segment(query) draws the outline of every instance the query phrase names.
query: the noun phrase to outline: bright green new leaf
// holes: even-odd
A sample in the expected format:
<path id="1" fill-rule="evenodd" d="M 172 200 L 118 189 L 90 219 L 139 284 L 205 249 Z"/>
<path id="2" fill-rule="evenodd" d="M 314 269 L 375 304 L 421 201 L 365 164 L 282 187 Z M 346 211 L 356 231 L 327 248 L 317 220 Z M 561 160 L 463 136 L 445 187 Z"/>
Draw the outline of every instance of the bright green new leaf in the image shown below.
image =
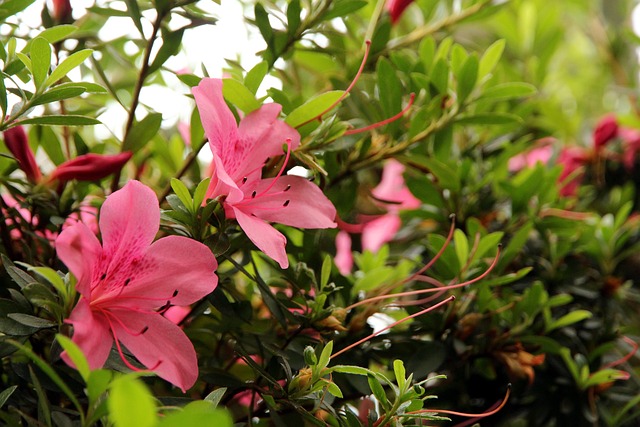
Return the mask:
<path id="1" fill-rule="evenodd" d="M 88 382 L 91 371 L 90 370 L 88 362 L 84 354 L 80 348 L 69 338 L 65 336 L 60 334 L 56 334 L 56 339 L 60 345 L 66 352 L 69 357 L 72 361 L 85 382 Z"/>
<path id="2" fill-rule="evenodd" d="M 469 253 L 469 243 L 467 237 L 462 230 L 456 229 L 454 232 L 454 242 L 455 250 L 458 260 L 460 268 L 463 268 L 466 264 L 468 259 Z"/>
<path id="3" fill-rule="evenodd" d="M 38 37 L 32 41 L 30 52 L 31 64 L 31 69 L 36 89 L 39 91 L 46 85 L 45 81 L 51 65 L 51 46 L 44 38 Z"/>
<path id="4" fill-rule="evenodd" d="M 191 207 L 193 204 L 193 200 L 190 193 L 188 189 L 184 183 L 178 179 L 172 177 L 170 184 L 174 192 L 178 197 L 182 203 L 186 207 Z"/>
<path id="5" fill-rule="evenodd" d="M 473 54 L 468 56 L 461 68 L 457 76 L 457 93 L 458 97 L 457 101 L 461 106 L 464 102 L 474 89 L 477 81 L 478 73 L 478 60 L 477 55 Z"/>
<path id="6" fill-rule="evenodd" d="M 182 410 L 178 410 L 167 415 L 158 423 L 157 427 L 224 427 L 233 427 L 233 421 L 228 411 L 220 409 L 216 409 L 209 401 L 194 401 L 185 406 Z"/>
<path id="7" fill-rule="evenodd" d="M 67 38 L 78 30 L 78 27 L 71 25 L 58 25 L 44 30 L 37 36 L 43 38 L 51 44 L 58 42 Z"/>
<path id="8" fill-rule="evenodd" d="M 155 427 L 159 421 L 156 412 L 156 403 L 154 397 L 146 386 L 137 376 L 131 375 L 123 375 L 112 382 L 108 399 L 109 418 L 113 423 L 115 427 Z"/>
<path id="9" fill-rule="evenodd" d="M 480 78 L 481 78 L 492 72 L 498 63 L 501 57 L 505 47 L 506 43 L 504 39 L 500 39 L 495 42 L 487 48 L 479 62 L 478 74 Z"/>
<path id="10" fill-rule="evenodd" d="M 67 58 L 54 69 L 44 85 L 49 86 L 53 84 L 57 81 L 64 77 L 72 70 L 83 62 L 94 52 L 90 49 L 85 49 L 74 53 Z"/>
<path id="11" fill-rule="evenodd" d="M 308 122 L 312 121 L 322 115 L 340 99 L 345 91 L 337 90 L 323 93 L 312 98 L 302 105 L 293 110 L 284 121 L 291 126 L 296 128 Z"/>
<path id="12" fill-rule="evenodd" d="M 232 79 L 223 79 L 223 97 L 237 107 L 246 114 L 247 114 L 257 109 L 262 105 L 257 100 L 252 92 L 239 81 Z"/>

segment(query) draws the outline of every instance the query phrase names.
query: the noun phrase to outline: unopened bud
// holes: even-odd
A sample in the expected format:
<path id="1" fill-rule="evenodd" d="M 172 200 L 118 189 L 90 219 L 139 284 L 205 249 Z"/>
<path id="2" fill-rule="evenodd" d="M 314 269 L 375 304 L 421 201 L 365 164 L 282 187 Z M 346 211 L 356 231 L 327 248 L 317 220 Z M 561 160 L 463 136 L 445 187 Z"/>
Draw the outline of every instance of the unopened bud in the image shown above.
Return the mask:
<path id="1" fill-rule="evenodd" d="M 88 154 L 82 155 L 63 163 L 57 167 L 51 175 L 49 181 L 57 180 L 62 183 L 74 179 L 82 181 L 95 181 L 106 177 L 121 170 L 124 165 L 132 156 L 132 152 L 125 152 L 115 155 Z"/>
<path id="2" fill-rule="evenodd" d="M 22 126 L 15 126 L 3 132 L 5 144 L 9 150 L 18 162 L 20 169 L 24 171 L 28 180 L 32 183 L 37 183 L 41 178 L 41 173 L 36 163 L 34 155 L 29 145 L 27 136 Z"/>
<path id="3" fill-rule="evenodd" d="M 594 141 L 594 145 L 596 150 L 604 146 L 614 138 L 618 135 L 618 125 L 616 119 L 613 115 L 607 115 L 599 121 L 593 134 Z"/>
<path id="4" fill-rule="evenodd" d="M 304 359 L 306 364 L 310 366 L 315 366 L 317 363 L 317 357 L 313 348 L 309 346 L 306 346 L 304 350 Z"/>
<path id="5" fill-rule="evenodd" d="M 53 8 L 51 14 L 56 23 L 69 23 L 73 21 L 72 14 L 72 8 L 70 0 L 52 0 Z"/>

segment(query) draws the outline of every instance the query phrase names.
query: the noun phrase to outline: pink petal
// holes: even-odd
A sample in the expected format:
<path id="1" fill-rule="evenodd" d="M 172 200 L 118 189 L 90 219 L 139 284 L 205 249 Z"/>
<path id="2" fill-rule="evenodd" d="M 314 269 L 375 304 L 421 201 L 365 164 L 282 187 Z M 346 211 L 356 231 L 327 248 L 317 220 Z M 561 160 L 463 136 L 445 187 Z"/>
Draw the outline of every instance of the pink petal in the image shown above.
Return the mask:
<path id="1" fill-rule="evenodd" d="M 336 254 L 334 258 L 334 263 L 342 275 L 349 275 L 353 267 L 353 256 L 351 251 L 352 243 L 350 235 L 344 231 L 340 231 L 336 237 Z"/>
<path id="2" fill-rule="evenodd" d="M 372 194 L 377 198 L 382 200 L 391 202 L 397 205 L 388 205 L 392 210 L 394 206 L 405 209 L 417 209 L 422 203 L 416 198 L 413 195 L 406 186 L 403 175 L 405 168 L 404 164 L 392 159 L 386 162 L 384 166 L 380 183 L 372 190 Z"/>
<path id="3" fill-rule="evenodd" d="M 233 176 L 237 182 L 250 173 L 257 168 L 261 168 L 267 158 L 281 155 L 285 152 L 282 147 L 290 139 L 291 150 L 295 150 L 300 145 L 300 136 L 298 132 L 287 124 L 277 119 L 282 107 L 278 104 L 273 103 L 264 105 L 241 120 L 239 127 L 239 132 L 241 140 L 241 153 L 237 153 L 243 165 L 238 168 L 239 174 Z"/>
<path id="4" fill-rule="evenodd" d="M 205 78 L 201 80 L 198 86 L 193 88 L 192 92 L 194 96 L 205 132 L 213 152 L 222 157 L 239 138 L 236 121 L 224 100 L 222 92 L 222 79 Z"/>
<path id="5" fill-rule="evenodd" d="M 102 314 L 94 313 L 86 299 L 81 297 L 76 306 L 73 310 L 67 322 L 73 325 L 74 330 L 72 339 L 74 343 L 78 345 L 83 352 L 87 359 L 91 369 L 97 369 L 103 366 L 109 354 L 113 341 L 108 323 Z M 61 356 L 66 363 L 70 366 L 75 367 L 66 353 L 64 351 Z"/>
<path id="6" fill-rule="evenodd" d="M 278 262 L 282 269 L 287 269 L 289 264 L 285 249 L 286 243 L 286 239 L 283 235 L 270 225 L 259 219 L 238 209 L 232 207 L 236 218 L 240 226 L 252 242 L 263 252 L 268 256 Z"/>
<path id="7" fill-rule="evenodd" d="M 217 267 L 216 259 L 208 247 L 197 241 L 182 236 L 168 236 L 158 240 L 151 245 L 142 259 L 124 267 L 113 280 L 118 283 L 126 283 L 125 288 L 113 290 L 118 294 L 113 299 L 112 303 L 120 307 L 131 307 L 151 309 L 159 307 L 169 302 L 173 305 L 187 305 L 199 300 L 213 291 L 217 285 L 218 279 L 214 272 Z"/>
<path id="8" fill-rule="evenodd" d="M 59 258 L 69 269 L 74 274 L 78 281 L 76 288 L 84 297 L 89 298 L 91 293 L 90 288 L 92 279 L 94 275 L 94 269 L 98 267 L 103 250 L 98 240 L 93 232 L 83 223 L 78 223 L 64 229 L 57 238 L 55 242 L 56 250 Z"/>
<path id="9" fill-rule="evenodd" d="M 183 392 L 193 386 L 198 376 L 198 369 L 196 353 L 192 343 L 180 328 L 159 314 L 142 314 L 129 310 L 114 310 L 110 311 L 116 319 L 111 322 L 115 337 L 146 367 L 153 370 L 160 377 L 181 388 Z"/>
<path id="10" fill-rule="evenodd" d="M 247 199 L 234 207 L 264 220 L 302 228 L 334 228 L 338 225 L 334 222 L 336 215 L 336 209 L 323 193 L 318 186 L 302 177 L 294 176 L 281 176 L 265 194 L 264 191 L 273 184 L 274 178 L 261 180 L 249 188 L 243 188 L 244 194 L 252 194 L 254 190 L 257 197 Z"/>
<path id="11" fill-rule="evenodd" d="M 111 194 L 106 200 L 101 208 L 99 224 L 102 234 L 103 246 L 105 255 L 110 261 L 111 270 L 129 262 L 133 259 L 141 256 L 153 240 L 159 228 L 160 212 L 157 198 L 153 190 L 138 181 L 131 180 L 123 188 Z"/>
<path id="12" fill-rule="evenodd" d="M 185 319 L 191 312 L 191 306 L 170 306 L 165 312 L 164 310 L 163 316 L 169 320 L 173 323 L 177 325 Z"/>
<path id="13" fill-rule="evenodd" d="M 401 224 L 400 217 L 396 214 L 388 214 L 380 217 L 367 223 L 364 228 L 362 234 L 362 246 L 364 250 L 368 250 L 372 252 L 376 252 L 386 243 L 392 240 L 395 235 L 400 228 Z"/>

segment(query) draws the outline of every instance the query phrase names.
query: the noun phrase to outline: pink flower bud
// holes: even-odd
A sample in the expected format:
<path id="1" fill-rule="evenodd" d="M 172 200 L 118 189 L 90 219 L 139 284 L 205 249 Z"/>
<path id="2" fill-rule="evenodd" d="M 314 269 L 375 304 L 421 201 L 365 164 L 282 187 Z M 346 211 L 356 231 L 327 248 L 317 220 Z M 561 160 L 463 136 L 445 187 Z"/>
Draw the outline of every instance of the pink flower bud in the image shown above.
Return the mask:
<path id="1" fill-rule="evenodd" d="M 41 178 L 41 173 L 36 163 L 34 155 L 28 143 L 27 136 L 22 126 L 17 126 L 4 131 L 4 138 L 5 144 L 9 150 L 19 163 L 19 167 L 25 172 L 28 180 L 32 183 L 38 182 Z"/>
<path id="2" fill-rule="evenodd" d="M 392 23 L 396 23 L 404 11 L 414 0 L 387 0 L 386 7 L 390 15 Z"/>
<path id="3" fill-rule="evenodd" d="M 66 182 L 73 179 L 84 181 L 95 181 L 101 179 L 119 171 L 132 156 L 132 152 L 125 152 L 115 155 L 104 155 L 91 153 L 79 156 L 74 159 L 65 162 L 58 166 L 50 176 L 49 181 L 53 181 Z"/>
<path id="4" fill-rule="evenodd" d="M 69 23 L 73 21 L 72 14 L 72 8 L 69 0 L 52 0 L 53 7 L 52 12 L 52 16 L 56 23 Z"/>
<path id="5" fill-rule="evenodd" d="M 618 135 L 618 125 L 615 116 L 611 115 L 607 115 L 600 120 L 597 125 L 593 133 L 594 145 L 596 150 L 604 146 Z"/>

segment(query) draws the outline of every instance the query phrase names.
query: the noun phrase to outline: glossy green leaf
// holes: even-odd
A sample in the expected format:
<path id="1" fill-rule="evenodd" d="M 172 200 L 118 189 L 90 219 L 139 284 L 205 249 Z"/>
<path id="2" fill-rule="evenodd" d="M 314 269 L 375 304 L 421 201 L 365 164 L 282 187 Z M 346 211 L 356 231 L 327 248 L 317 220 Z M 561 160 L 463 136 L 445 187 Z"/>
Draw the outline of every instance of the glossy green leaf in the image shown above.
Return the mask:
<path id="1" fill-rule="evenodd" d="M 41 32 L 38 36 L 43 38 L 51 44 L 56 43 L 67 38 L 78 30 L 77 26 L 63 24 L 48 28 Z"/>
<path id="2" fill-rule="evenodd" d="M 244 86 L 255 95 L 258 89 L 264 78 L 268 72 L 269 68 L 266 62 L 262 61 L 256 65 L 250 70 L 247 73 L 244 79 Z"/>
<path id="3" fill-rule="evenodd" d="M 295 128 L 300 126 L 317 118 L 324 113 L 341 98 L 345 91 L 337 90 L 323 93 L 312 98 L 302 105 L 293 110 L 285 119 L 286 123 Z"/>
<path id="4" fill-rule="evenodd" d="M 178 197 L 182 203 L 183 206 L 187 207 L 191 207 L 193 204 L 193 200 L 190 193 L 188 189 L 184 183 L 178 179 L 172 177 L 170 184 L 174 192 Z"/>
<path id="5" fill-rule="evenodd" d="M 478 73 L 478 60 L 477 55 L 473 54 L 468 56 L 457 75 L 457 92 L 458 98 L 457 100 L 458 104 L 463 104 L 464 102 L 474 89 L 477 81 Z"/>
<path id="6" fill-rule="evenodd" d="M 568 326 L 587 319 L 592 317 L 594 314 L 587 310 L 575 310 L 550 323 L 546 329 L 547 333 L 553 330 Z"/>
<path id="7" fill-rule="evenodd" d="M 464 267 L 466 265 L 469 255 L 469 243 L 467 237 L 462 230 L 456 229 L 454 232 L 454 245 L 460 268 Z"/>
<path id="8" fill-rule="evenodd" d="M 46 92 L 39 96 L 35 97 L 32 101 L 31 105 L 35 106 L 38 105 L 46 104 L 78 96 L 82 94 L 86 91 L 83 87 L 73 86 L 69 86 L 67 87 L 55 87 Z"/>
<path id="9" fill-rule="evenodd" d="M 478 74 L 481 78 L 488 74 L 492 72 L 498 63 L 501 57 L 505 47 L 506 43 L 504 39 L 500 39 L 495 42 L 487 48 L 479 62 Z"/>
<path id="10" fill-rule="evenodd" d="M 329 341 L 324 347 L 318 360 L 318 364 L 316 365 L 320 370 L 328 366 L 333 350 L 333 341 Z"/>
<path id="11" fill-rule="evenodd" d="M 210 178 L 206 178 L 199 183 L 194 192 L 193 199 L 193 206 L 194 212 L 201 206 L 205 200 L 207 190 L 210 182 Z"/>

